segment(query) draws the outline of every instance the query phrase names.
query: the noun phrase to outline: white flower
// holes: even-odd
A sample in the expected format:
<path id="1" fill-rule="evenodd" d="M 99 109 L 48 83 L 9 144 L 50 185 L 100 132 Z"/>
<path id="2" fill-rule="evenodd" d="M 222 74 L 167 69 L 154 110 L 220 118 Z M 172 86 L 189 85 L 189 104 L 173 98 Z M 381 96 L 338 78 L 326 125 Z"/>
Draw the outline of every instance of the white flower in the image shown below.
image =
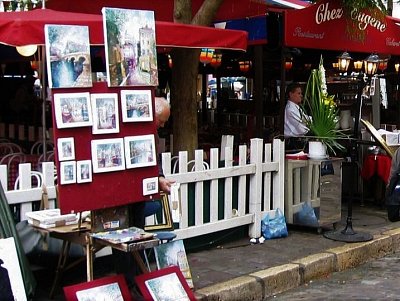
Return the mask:
<path id="1" fill-rule="evenodd" d="M 327 87 L 326 83 L 325 70 L 323 64 L 323 59 L 321 55 L 319 67 L 319 72 L 321 79 L 321 87 L 323 95 L 326 96 L 327 94 Z"/>

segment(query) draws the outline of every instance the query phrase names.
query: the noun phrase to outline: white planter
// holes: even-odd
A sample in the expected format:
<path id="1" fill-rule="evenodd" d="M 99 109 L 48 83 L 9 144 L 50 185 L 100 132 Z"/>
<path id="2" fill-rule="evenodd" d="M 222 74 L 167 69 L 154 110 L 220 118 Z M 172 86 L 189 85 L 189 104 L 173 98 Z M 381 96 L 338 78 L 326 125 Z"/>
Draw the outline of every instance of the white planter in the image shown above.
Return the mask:
<path id="1" fill-rule="evenodd" d="M 325 144 L 319 141 L 310 141 L 308 144 L 309 150 L 308 154 L 309 158 L 316 159 L 323 159 L 327 157 L 327 149 Z"/>

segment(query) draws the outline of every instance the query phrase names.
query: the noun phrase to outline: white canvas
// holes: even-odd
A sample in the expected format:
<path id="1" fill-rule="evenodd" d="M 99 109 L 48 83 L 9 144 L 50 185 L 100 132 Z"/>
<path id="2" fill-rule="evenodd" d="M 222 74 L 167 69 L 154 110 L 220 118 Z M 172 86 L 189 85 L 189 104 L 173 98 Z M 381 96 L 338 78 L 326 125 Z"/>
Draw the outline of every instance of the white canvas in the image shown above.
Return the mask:
<path id="1" fill-rule="evenodd" d="M 7 270 L 9 279 L 11 283 L 12 292 L 14 297 L 14 300 L 19 301 L 25 301 L 27 300 L 24 286 L 20 267 L 15 245 L 14 238 L 10 237 L 5 239 L 0 239 L 0 259 L 4 262 L 0 267 Z M 1 273 L 3 275 L 7 273 L 2 268 Z"/>

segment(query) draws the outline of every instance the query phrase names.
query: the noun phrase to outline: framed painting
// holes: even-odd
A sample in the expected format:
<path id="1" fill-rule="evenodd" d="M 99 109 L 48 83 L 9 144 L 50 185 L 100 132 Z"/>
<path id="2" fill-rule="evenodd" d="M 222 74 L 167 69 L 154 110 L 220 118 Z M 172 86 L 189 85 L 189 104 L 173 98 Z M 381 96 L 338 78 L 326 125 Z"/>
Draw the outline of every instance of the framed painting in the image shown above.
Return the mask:
<path id="1" fill-rule="evenodd" d="M 51 25 L 45 24 L 45 39 L 46 47 L 47 65 L 49 88 L 69 88 L 92 87 L 91 59 L 89 37 L 89 30 L 88 26 L 70 25 Z"/>
<path id="2" fill-rule="evenodd" d="M 69 301 L 93 301 L 102 300 L 125 301 L 132 301 L 132 298 L 124 277 L 121 273 L 116 275 L 108 276 L 91 281 L 69 286 L 63 288 L 65 299 Z"/>
<path id="3" fill-rule="evenodd" d="M 181 272 L 177 266 L 170 266 L 170 267 L 139 275 L 135 277 L 135 281 L 138 285 L 139 289 L 143 296 L 144 300 L 152 300 L 156 301 L 169 300 L 189 301 L 196 300 L 194 295 L 187 283 Z"/>
<path id="4" fill-rule="evenodd" d="M 153 120 L 152 103 L 152 99 L 151 90 L 121 90 L 121 102 L 122 118 L 123 122 L 134 122 L 151 121 Z"/>
<path id="5" fill-rule="evenodd" d="M 74 161 L 66 161 L 64 162 L 60 162 L 60 184 L 64 185 L 65 184 L 71 184 L 76 183 L 76 162 Z"/>
<path id="6" fill-rule="evenodd" d="M 125 169 L 124 152 L 124 142 L 123 138 L 115 138 L 111 139 L 106 139 L 92 140 L 91 143 L 92 165 L 94 173 L 98 173 L 116 171 Z"/>
<path id="7" fill-rule="evenodd" d="M 81 161 L 77 161 L 77 183 L 85 183 L 92 182 L 92 164 L 91 160 L 83 160 Z"/>
<path id="8" fill-rule="evenodd" d="M 126 86 L 158 86 L 157 52 L 156 48 L 154 11 L 113 8 L 106 7 L 102 9 L 106 60 L 107 79 L 109 87 Z"/>
<path id="9" fill-rule="evenodd" d="M 131 136 L 124 137 L 125 147 L 125 154 L 126 168 L 136 168 L 141 167 L 152 166 L 156 165 L 156 162 L 155 139 L 153 134 L 149 135 Z"/>
<path id="10" fill-rule="evenodd" d="M 118 102 L 118 94 L 114 93 L 96 93 L 91 95 L 91 104 L 93 116 L 93 122 L 92 133 L 95 134 L 119 133 L 119 125 Z"/>
<path id="11" fill-rule="evenodd" d="M 194 287 L 191 273 L 184 245 L 182 240 L 173 240 L 171 242 L 159 245 L 154 248 L 156 263 L 158 269 L 162 269 L 172 265 L 178 266 L 183 275 L 186 280 L 187 284 L 190 288 Z"/>
<path id="12" fill-rule="evenodd" d="M 90 100 L 90 96 L 89 92 L 84 92 L 82 93 L 64 93 L 54 94 L 54 106 L 56 121 L 57 128 L 70 128 L 77 127 L 92 126 L 92 114 Z"/>
<path id="13" fill-rule="evenodd" d="M 153 215 L 146 217 L 146 223 L 144 229 L 146 231 L 173 230 L 173 224 L 170 206 L 168 196 L 164 193 L 160 194 L 161 199 L 156 199 L 151 201 L 147 201 L 146 207 L 152 208 Z"/>
<path id="14" fill-rule="evenodd" d="M 153 178 L 149 178 L 143 179 L 143 194 L 144 196 L 158 193 L 158 177 L 151 177 Z"/>
<path id="15" fill-rule="evenodd" d="M 13 237 L 8 238 L 0 239 L 0 269 L 1 277 L 0 281 L 1 287 L 1 300 L 17 300 L 26 301 L 27 299 L 23 280 L 19 261 L 15 244 L 15 241 Z"/>
<path id="16" fill-rule="evenodd" d="M 75 150 L 74 139 L 73 137 L 69 137 L 67 138 L 58 138 L 57 141 L 57 145 L 58 155 L 59 161 L 74 160 L 75 158 Z"/>

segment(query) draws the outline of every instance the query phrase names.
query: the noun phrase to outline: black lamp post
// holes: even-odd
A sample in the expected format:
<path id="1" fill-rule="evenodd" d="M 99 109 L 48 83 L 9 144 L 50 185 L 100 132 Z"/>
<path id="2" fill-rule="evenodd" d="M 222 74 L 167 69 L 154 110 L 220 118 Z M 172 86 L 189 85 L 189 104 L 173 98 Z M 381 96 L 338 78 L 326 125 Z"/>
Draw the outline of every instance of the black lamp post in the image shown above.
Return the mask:
<path id="1" fill-rule="evenodd" d="M 351 193 L 348 202 L 348 211 L 345 229 L 337 231 L 332 231 L 324 233 L 324 237 L 330 239 L 337 241 L 350 242 L 359 242 L 372 240 L 373 236 L 369 233 L 359 232 L 355 232 L 353 228 L 352 221 L 354 190 L 355 185 L 354 180 L 358 178 L 357 170 L 358 152 L 358 148 L 359 130 L 358 130 L 361 113 L 362 103 L 362 92 L 366 84 L 365 75 L 367 75 L 369 80 L 376 72 L 379 61 L 380 61 L 378 56 L 372 53 L 364 62 L 365 74 L 363 72 L 359 72 L 358 79 L 359 83 L 357 97 L 357 112 L 355 112 L 355 118 L 353 138 L 351 141 L 351 148 L 350 152 L 351 156 L 351 167 L 352 175 L 350 178 L 351 183 L 350 184 Z M 348 63 L 346 63 L 347 69 L 351 58 L 347 53 Z"/>

